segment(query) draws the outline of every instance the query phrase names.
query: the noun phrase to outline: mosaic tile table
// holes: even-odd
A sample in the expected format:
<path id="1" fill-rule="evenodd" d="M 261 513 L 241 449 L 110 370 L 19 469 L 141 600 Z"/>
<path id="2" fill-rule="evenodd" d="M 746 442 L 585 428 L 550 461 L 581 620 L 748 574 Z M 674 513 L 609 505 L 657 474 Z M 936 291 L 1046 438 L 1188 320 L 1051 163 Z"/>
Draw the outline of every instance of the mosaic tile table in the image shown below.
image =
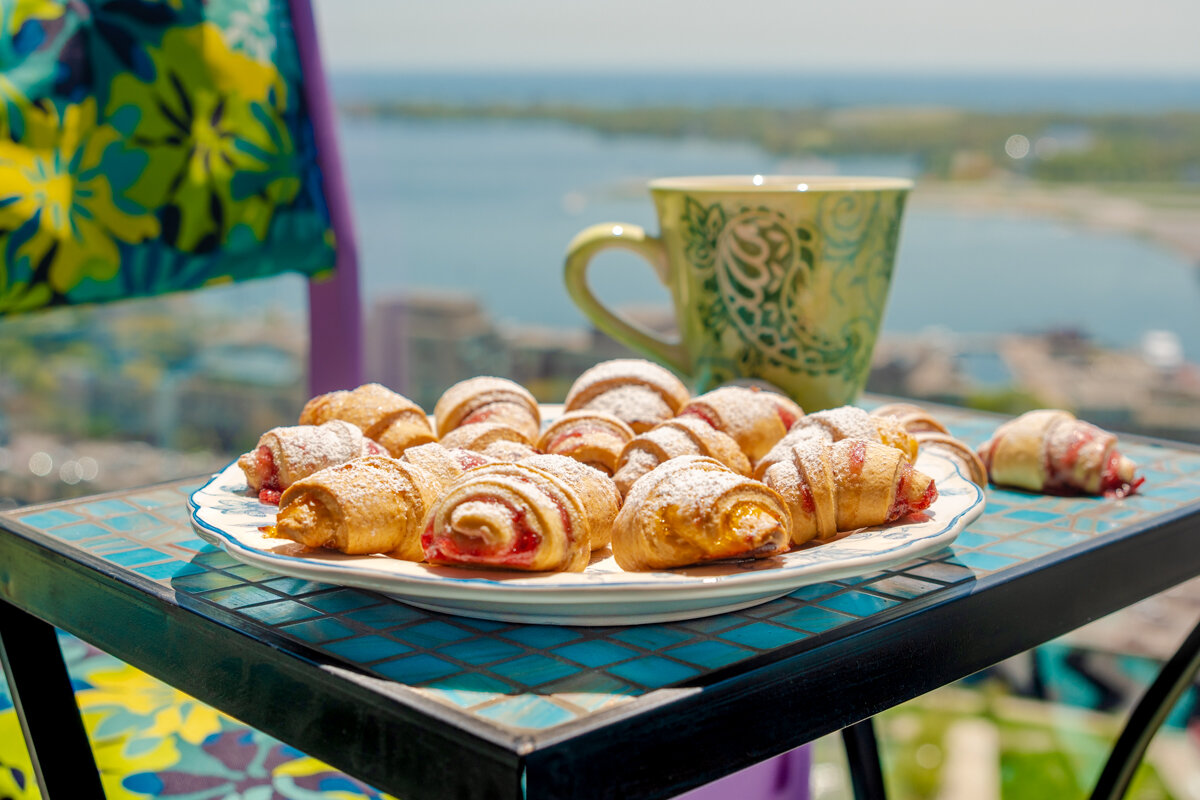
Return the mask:
<path id="1" fill-rule="evenodd" d="M 783 598 L 742 611 L 676 623 L 604 628 L 530 626 L 437 615 L 373 593 L 283 577 L 241 564 L 198 538 L 190 527 L 185 499 L 204 479 L 19 510 L 0 517 L 0 594 L 9 604 L 67 631 L 339 769 L 401 797 L 663 797 L 695 787 L 859 721 L 1200 574 L 1200 451 L 1171 444 L 1128 439 L 1124 448 L 1148 478 L 1142 494 L 1122 500 L 1053 497 L 988 489 L 986 512 L 947 549 L 884 571 L 803 588 Z M 963 440 L 978 444 L 994 429 L 997 419 L 947 409 L 938 414 Z"/>

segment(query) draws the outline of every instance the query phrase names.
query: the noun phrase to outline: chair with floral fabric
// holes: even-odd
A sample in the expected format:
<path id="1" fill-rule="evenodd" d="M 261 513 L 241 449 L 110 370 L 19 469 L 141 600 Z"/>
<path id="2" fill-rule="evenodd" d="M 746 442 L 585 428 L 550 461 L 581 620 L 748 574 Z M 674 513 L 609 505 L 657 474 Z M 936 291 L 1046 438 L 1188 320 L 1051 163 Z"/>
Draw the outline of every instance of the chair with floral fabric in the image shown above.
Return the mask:
<path id="1" fill-rule="evenodd" d="M 310 0 L 11 0 L 0 3 L 0 316 L 168 293 L 294 272 L 309 278 L 309 389 L 312 395 L 361 381 L 361 326 L 355 243 Z M 0 642 L 12 700 L 32 749 L 32 768 L 43 796 L 97 797 L 114 776 L 98 777 L 90 752 L 54 628 L 0 602 Z M 80 641 L 66 638 L 68 652 L 80 651 Z M 137 796 L 138 787 L 122 782 L 120 790 Z"/>

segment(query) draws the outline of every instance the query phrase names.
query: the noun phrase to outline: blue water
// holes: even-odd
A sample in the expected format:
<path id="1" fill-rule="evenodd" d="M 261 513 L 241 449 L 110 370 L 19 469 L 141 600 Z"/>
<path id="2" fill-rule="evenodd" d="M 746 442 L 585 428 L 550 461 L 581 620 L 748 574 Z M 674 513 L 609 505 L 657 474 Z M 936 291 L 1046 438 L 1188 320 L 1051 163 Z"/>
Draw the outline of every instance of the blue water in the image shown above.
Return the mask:
<path id="1" fill-rule="evenodd" d="M 1200 78 L 1105 76 L 897 73 L 866 74 L 846 73 L 746 73 L 564 74 L 508 72 L 481 74 L 402 72 L 346 72 L 333 75 L 333 92 L 342 101 L 382 100 L 436 101 L 454 104 L 516 103 L 565 103 L 604 107 L 664 105 L 694 107 L 717 105 L 749 105 L 775 107 L 937 106 L 989 111 L 1126 112 L 1140 113 L 1200 108 Z"/>
<path id="2" fill-rule="evenodd" d="M 913 175 L 914 165 L 905 159 L 860 159 L 829 163 L 788 162 L 748 146 L 637 137 L 607 137 L 556 123 L 380 120 L 345 119 L 340 128 L 361 253 L 361 279 L 366 304 L 390 293 L 428 286 L 472 292 L 497 321 L 575 328 L 588 324 L 569 299 L 561 282 L 562 257 L 572 236 L 592 222 L 623 221 L 655 230 L 654 209 L 642 185 L 649 177 L 686 174 L 781 172 Z M 890 301 L 884 322 L 885 332 L 914 332 L 937 327 L 964 332 L 1035 332 L 1074 326 L 1108 347 L 1134 347 L 1147 329 L 1167 329 L 1180 336 L 1188 360 L 1200 360 L 1200 269 L 1150 242 L 1040 219 L 931 210 L 912 203 L 906 215 Z M 609 304 L 669 304 L 668 296 L 644 263 L 629 254 L 609 253 L 592 265 L 593 287 Z M 229 295 L 249 302 L 303 306 L 301 283 L 282 289 L 274 285 L 236 287 Z"/>

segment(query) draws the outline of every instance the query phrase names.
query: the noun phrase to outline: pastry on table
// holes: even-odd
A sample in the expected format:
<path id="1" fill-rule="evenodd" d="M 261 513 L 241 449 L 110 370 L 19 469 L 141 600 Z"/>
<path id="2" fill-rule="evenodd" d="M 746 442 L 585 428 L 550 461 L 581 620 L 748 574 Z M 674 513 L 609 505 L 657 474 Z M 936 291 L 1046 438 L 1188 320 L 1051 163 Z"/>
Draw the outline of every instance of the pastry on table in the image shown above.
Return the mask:
<path id="1" fill-rule="evenodd" d="M 593 410 L 611 414 L 629 425 L 635 433 L 641 433 L 674 416 L 690 397 L 690 393 L 681 380 L 664 367 L 644 359 L 614 359 L 597 364 L 583 372 L 570 387 L 564 403 L 564 411 Z"/>
<path id="2" fill-rule="evenodd" d="M 987 485 L 988 477 L 985 465 L 971 446 L 950 434 L 933 431 L 920 431 L 912 433 L 922 452 L 937 453 L 946 457 L 956 464 L 960 472 L 965 478 L 981 488 Z"/>
<path id="3" fill-rule="evenodd" d="M 435 479 L 440 487 L 447 486 L 469 469 L 495 462 L 493 459 L 484 454 L 460 448 L 450 448 L 439 442 L 434 442 L 407 449 L 399 461 L 414 464 L 423 469 Z"/>
<path id="4" fill-rule="evenodd" d="M 419 466 L 386 456 L 368 456 L 342 465 L 324 469 L 295 483 L 283 492 L 274 530 L 276 536 L 293 540 L 308 547 L 329 549 L 352 555 L 384 553 L 403 560 L 420 561 L 423 557 L 420 539 L 422 522 L 441 490 L 440 481 Z"/>
<path id="5" fill-rule="evenodd" d="M 918 444 L 915 438 L 904 429 L 895 417 L 872 415 L 860 408 L 852 406 L 843 406 L 808 414 L 796 422 L 784 437 L 761 459 L 754 466 L 754 476 L 760 479 L 772 464 L 790 457 L 791 450 L 795 445 L 807 441 L 832 443 L 846 439 L 859 439 L 882 443 L 901 450 L 914 463 L 918 452 Z"/>
<path id="6" fill-rule="evenodd" d="M 612 524 L 621 504 L 621 496 L 612 478 L 605 473 L 569 457 L 555 454 L 537 454 L 521 460 L 522 465 L 549 472 L 567 483 L 579 496 L 588 515 L 591 534 L 590 547 L 593 551 L 607 546 L 611 539 Z"/>
<path id="7" fill-rule="evenodd" d="M 710 457 L 686 456 L 673 459 L 655 468 L 633 486 L 614 522 L 612 548 L 616 563 L 623 569 L 633 571 L 657 570 L 731 559 L 753 559 L 777 555 L 789 549 L 791 521 L 787 506 L 776 492 L 765 485 L 737 473 Z"/>
<path id="8" fill-rule="evenodd" d="M 358 426 L 367 437 L 381 444 L 389 454 L 398 457 L 409 447 L 427 443 L 437 439 L 423 409 L 411 400 L 377 383 L 368 383 L 349 391 L 341 390 L 316 396 L 308 401 L 301 413 L 299 421 L 300 425 L 318 425 L 331 420 L 343 420 Z"/>
<path id="9" fill-rule="evenodd" d="M 432 564 L 530 571 L 582 571 L 590 561 L 592 532 L 590 515 L 578 493 L 562 478 L 542 469 L 519 462 L 493 464 L 469 470 L 445 490 L 432 509 L 420 538 L 425 557 Z"/>
<path id="10" fill-rule="evenodd" d="M 490 376 L 481 376 L 460 381 L 445 391 L 435 405 L 434 414 L 438 435 L 443 438 L 451 431 L 463 426 L 478 423 L 502 424 L 519 431 L 527 443 L 535 442 L 541 430 L 541 418 L 537 402 L 531 393 L 521 385 L 508 379 Z"/>
<path id="11" fill-rule="evenodd" d="M 757 462 L 773 447 L 804 414 L 801 408 L 787 397 L 774 392 L 734 385 L 721 387 L 693 398 L 679 410 L 677 417 L 695 416 L 734 439 L 752 463 Z"/>
<path id="12" fill-rule="evenodd" d="M 274 504 L 279 502 L 281 492 L 297 481 L 327 467 L 336 465 L 367 455 L 385 453 L 381 446 L 366 437 L 358 427 L 348 422 L 336 420 L 319 425 L 305 425 L 273 428 L 261 436 L 255 449 L 239 457 L 237 464 L 244 474 L 248 485 L 262 502 Z"/>
<path id="13" fill-rule="evenodd" d="M 949 433 L 948 429 L 925 409 L 915 404 L 900 402 L 894 402 L 874 408 L 870 413 L 874 416 L 888 416 L 895 417 L 903 428 L 910 433 L 928 432 Z"/>
<path id="14" fill-rule="evenodd" d="M 837 533 L 885 524 L 929 507 L 937 499 L 937 489 L 931 478 L 913 467 L 904 453 L 890 446 L 866 440 L 846 439 L 832 444 L 815 439 L 793 446 L 787 457 L 769 466 L 762 481 L 778 492 L 791 512 L 791 545 L 796 546 L 812 540 L 822 541 L 834 538 Z"/>
<path id="15" fill-rule="evenodd" d="M 1000 425 L 989 440 L 979 447 L 978 452 L 993 484 L 1044 493 L 1077 493 L 1123 497 L 1136 491 L 1145 479 L 1136 477 L 1136 465 L 1118 450 L 1116 436 L 1063 410 L 1044 409 L 1028 412 Z"/>
<path id="16" fill-rule="evenodd" d="M 587 409 L 566 412 L 546 428 L 537 442 L 537 448 L 545 452 L 569 457 L 611 475 L 615 472 L 619 456 L 624 447 L 635 435 L 633 429 L 625 422 L 609 413 Z"/>
<path id="17" fill-rule="evenodd" d="M 670 419 L 643 433 L 636 435 L 624 448 L 619 458 L 613 478 L 622 496 L 626 495 L 637 480 L 664 462 L 684 455 L 697 455 L 711 457 L 739 474 L 750 476 L 751 464 L 735 440 L 698 418 L 689 416 Z"/>
<path id="18" fill-rule="evenodd" d="M 444 447 L 470 450 L 477 452 L 484 452 L 486 448 L 498 442 L 509 442 L 529 446 L 530 442 L 524 431 L 502 422 L 493 422 L 489 421 L 464 424 L 445 433 L 439 441 Z"/>
<path id="19" fill-rule="evenodd" d="M 488 444 L 480 452 L 496 461 L 509 462 L 520 461 L 540 453 L 536 448 L 523 442 L 507 440 L 500 440 Z"/>

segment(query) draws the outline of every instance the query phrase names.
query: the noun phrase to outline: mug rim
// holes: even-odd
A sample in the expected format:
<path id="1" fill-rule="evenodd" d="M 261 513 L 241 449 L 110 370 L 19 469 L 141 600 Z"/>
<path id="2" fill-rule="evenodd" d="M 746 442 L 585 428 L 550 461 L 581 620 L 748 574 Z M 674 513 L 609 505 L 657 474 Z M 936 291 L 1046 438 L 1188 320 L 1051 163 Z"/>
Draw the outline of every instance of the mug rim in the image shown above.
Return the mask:
<path id="1" fill-rule="evenodd" d="M 914 189 L 915 181 L 905 178 L 876 176 L 740 174 L 736 175 L 689 176 L 655 178 L 647 183 L 651 191 L 686 191 L 694 193 L 771 192 L 886 191 L 901 191 Z"/>

